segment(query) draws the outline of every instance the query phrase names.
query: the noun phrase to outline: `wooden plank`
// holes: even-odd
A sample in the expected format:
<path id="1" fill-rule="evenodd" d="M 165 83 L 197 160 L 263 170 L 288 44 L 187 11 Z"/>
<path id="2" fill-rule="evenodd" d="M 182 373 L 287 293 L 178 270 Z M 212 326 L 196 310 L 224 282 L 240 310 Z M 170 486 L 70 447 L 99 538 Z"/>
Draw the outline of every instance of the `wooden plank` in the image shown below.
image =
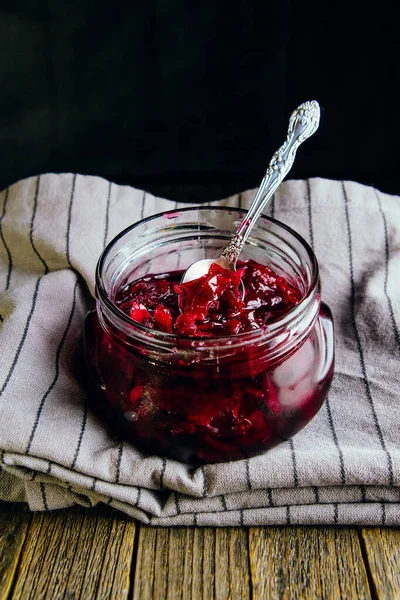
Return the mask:
<path id="1" fill-rule="evenodd" d="M 371 598 L 367 575 L 356 529 L 301 527 L 263 527 L 250 529 L 249 534 L 250 567 L 252 582 L 253 599 L 288 599 L 297 598 L 314 600 L 328 598 L 337 599 L 344 598 L 367 599 Z"/>
<path id="2" fill-rule="evenodd" d="M 157 545 L 158 537 L 165 548 L 165 538 L 163 541 L 163 530 L 161 529 L 141 526 L 139 531 L 138 540 L 138 546 L 134 577 L 133 598 L 143 600 L 154 597 L 154 587 L 156 575 L 155 572 Z M 157 565 L 158 573 L 158 577 L 165 576 L 166 568 L 162 561 Z"/>
<path id="3" fill-rule="evenodd" d="M 363 528 L 361 531 L 361 537 L 363 545 L 365 558 L 367 563 L 371 582 L 376 598 L 384 600 L 400 597 L 400 529 L 374 528 Z"/>
<path id="4" fill-rule="evenodd" d="M 135 535 L 135 523 L 128 517 L 104 507 L 98 507 L 89 510 L 78 508 L 34 515 L 29 529 L 21 559 L 12 598 L 25 600 L 46 598 L 50 600 L 61 598 L 107 598 L 124 599 L 128 597 L 131 565 Z"/>
<path id="5" fill-rule="evenodd" d="M 193 557 L 191 568 L 192 572 L 192 597 L 204 600 L 208 600 L 215 597 L 215 542 L 216 532 L 211 528 L 194 528 L 192 557 Z"/>
<path id="6" fill-rule="evenodd" d="M 234 528 L 230 529 L 194 528 L 152 528 L 144 526 L 140 529 L 133 596 L 134 600 L 160 599 L 180 599 L 197 598 L 207 600 L 214 597 L 218 600 L 229 598 L 245 599 L 250 597 L 250 584 L 248 566 L 247 530 Z"/>
<path id="7" fill-rule="evenodd" d="M 27 533 L 31 517 L 26 505 L 3 502 L 0 502 L 0 599 L 7 598 L 11 589 L 22 549 Z"/>
<path id="8" fill-rule="evenodd" d="M 16 576 L 16 580 L 15 587 L 12 594 L 12 598 L 35 598 L 40 574 L 42 570 L 44 562 L 52 537 L 55 525 L 54 520 L 50 516 L 43 513 L 34 513 L 30 525 L 21 556 L 20 564 Z"/>
<path id="9" fill-rule="evenodd" d="M 323 561 L 321 562 L 322 586 L 323 590 L 325 579 L 324 574 L 329 564 L 331 568 L 336 568 L 338 575 L 341 594 L 342 595 L 338 597 L 347 598 L 353 597 L 359 599 L 367 599 L 371 598 L 371 592 L 368 580 L 367 572 L 359 540 L 358 530 L 355 528 L 333 528 L 322 530 L 330 533 L 333 543 L 326 544 L 326 550 Z M 319 541 L 320 554 L 322 547 L 322 541 L 328 537 L 318 535 L 321 530 L 317 529 L 317 533 Z M 330 552 L 333 552 L 336 559 L 336 567 L 332 557 Z"/>
<path id="10" fill-rule="evenodd" d="M 191 587 L 191 572 L 190 565 L 194 562 L 192 561 L 193 551 L 193 529 L 174 528 L 169 530 L 169 534 L 168 545 L 166 549 L 168 554 L 168 575 L 167 584 L 168 582 L 167 595 L 167 599 L 182 598 L 186 596 L 185 591 Z"/>
<path id="11" fill-rule="evenodd" d="M 215 578 L 215 596 L 218 600 L 233 599 L 241 599 L 245 600 L 250 597 L 251 592 L 250 585 L 248 533 L 248 528 L 222 528 L 216 530 Z"/>
<path id="12" fill-rule="evenodd" d="M 130 587 L 132 564 L 132 560 L 134 551 L 136 528 L 134 521 L 118 513 L 113 516 L 111 529 L 104 555 L 97 595 L 97 599 L 119 599 L 128 598 Z M 107 518 L 106 515 L 101 518 Z"/>
<path id="13" fill-rule="evenodd" d="M 63 543 L 64 549 L 60 557 L 58 571 L 60 576 L 53 579 L 52 592 L 55 598 L 62 597 L 63 591 L 65 591 L 65 597 L 72 599 L 81 597 L 81 591 L 84 585 L 85 579 L 89 574 L 87 571 L 88 555 L 95 544 L 94 537 L 98 520 L 98 513 L 100 509 L 96 508 L 91 511 L 78 508 L 74 508 L 68 510 L 72 518 L 68 521 L 68 531 L 64 532 Z M 92 575 L 96 579 L 96 572 Z"/>
<path id="14" fill-rule="evenodd" d="M 185 528 L 153 528 L 142 526 L 139 533 L 138 548 L 133 594 L 133 598 L 143 600 L 157 598 L 163 599 L 168 598 L 182 598 L 188 580 L 184 581 L 185 561 L 192 551 L 192 543 L 193 531 Z"/>

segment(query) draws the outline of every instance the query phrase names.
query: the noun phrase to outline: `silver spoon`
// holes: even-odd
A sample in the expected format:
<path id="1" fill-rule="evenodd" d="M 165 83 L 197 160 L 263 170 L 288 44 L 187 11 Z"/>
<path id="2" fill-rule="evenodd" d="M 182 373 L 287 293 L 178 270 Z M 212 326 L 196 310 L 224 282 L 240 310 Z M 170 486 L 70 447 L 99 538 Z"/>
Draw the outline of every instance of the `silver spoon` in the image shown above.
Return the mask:
<path id="1" fill-rule="evenodd" d="M 292 113 L 289 122 L 287 138 L 283 145 L 276 151 L 271 160 L 261 183 L 245 218 L 241 223 L 233 237 L 219 257 L 215 259 L 204 259 L 197 261 L 188 267 L 182 278 L 182 283 L 196 279 L 208 273 L 209 268 L 212 263 L 216 263 L 226 269 L 234 271 L 240 253 L 251 230 L 262 211 L 273 194 L 292 167 L 298 147 L 316 131 L 319 125 L 320 115 L 320 108 L 318 102 L 314 100 L 303 103 Z"/>

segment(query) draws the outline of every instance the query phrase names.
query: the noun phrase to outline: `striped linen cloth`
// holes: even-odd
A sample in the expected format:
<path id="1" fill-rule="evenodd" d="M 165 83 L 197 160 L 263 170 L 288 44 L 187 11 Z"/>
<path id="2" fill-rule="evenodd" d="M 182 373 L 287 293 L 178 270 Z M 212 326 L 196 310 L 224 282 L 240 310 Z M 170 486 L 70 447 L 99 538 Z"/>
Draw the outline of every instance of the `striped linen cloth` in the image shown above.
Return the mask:
<path id="1" fill-rule="evenodd" d="M 265 212 L 296 229 L 313 247 L 320 263 L 323 295 L 334 313 L 336 329 L 336 372 L 329 397 L 315 419 L 293 439 L 263 455 L 250 459 L 195 468 L 159 457 L 144 456 L 131 445 L 112 437 L 88 408 L 85 395 L 75 376 L 85 314 L 93 305 L 94 273 L 97 260 L 106 243 L 125 227 L 139 219 L 181 205 L 129 187 L 118 186 L 100 178 L 70 174 L 49 174 L 20 181 L 0 194 L 0 366 L 0 499 L 27 502 L 32 510 L 49 510 L 78 505 L 92 506 L 102 501 L 144 522 L 156 525 L 199 525 L 222 526 L 276 524 L 329 524 L 400 525 L 400 411 L 399 388 L 400 344 L 400 198 L 357 183 L 316 179 L 283 182 Z M 254 194 L 249 191 L 211 204 L 247 208 Z"/>

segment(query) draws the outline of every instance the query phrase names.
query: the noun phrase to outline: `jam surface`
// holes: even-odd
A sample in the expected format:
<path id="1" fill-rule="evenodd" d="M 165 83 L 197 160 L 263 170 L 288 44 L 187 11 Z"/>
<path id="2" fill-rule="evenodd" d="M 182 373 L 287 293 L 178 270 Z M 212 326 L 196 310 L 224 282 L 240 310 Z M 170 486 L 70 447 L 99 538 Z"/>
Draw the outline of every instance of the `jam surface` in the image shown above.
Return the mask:
<path id="1" fill-rule="evenodd" d="M 149 328 L 182 336 L 202 338 L 232 335 L 259 329 L 283 315 L 301 301 L 301 294 L 271 269 L 252 260 L 238 263 L 237 271 L 229 271 L 214 263 L 207 274 L 195 280 L 181 284 L 182 271 L 158 276 L 149 275 L 126 286 L 118 292 L 114 300 L 116 306 L 131 318 Z M 241 286 L 241 281 L 244 287 L 244 295 Z"/>

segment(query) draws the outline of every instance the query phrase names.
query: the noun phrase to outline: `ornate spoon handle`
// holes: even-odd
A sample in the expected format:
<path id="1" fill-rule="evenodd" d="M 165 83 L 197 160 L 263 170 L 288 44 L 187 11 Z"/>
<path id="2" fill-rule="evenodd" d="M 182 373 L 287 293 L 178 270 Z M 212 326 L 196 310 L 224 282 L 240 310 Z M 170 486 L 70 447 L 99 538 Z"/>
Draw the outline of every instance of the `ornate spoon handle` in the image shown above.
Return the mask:
<path id="1" fill-rule="evenodd" d="M 299 106 L 291 115 L 289 122 L 287 138 L 283 145 L 273 155 L 260 186 L 247 214 L 232 239 L 223 252 L 221 257 L 230 263 L 235 264 L 247 238 L 255 222 L 279 185 L 289 172 L 293 164 L 298 147 L 318 129 L 320 117 L 320 108 L 317 101 L 307 101 Z"/>

